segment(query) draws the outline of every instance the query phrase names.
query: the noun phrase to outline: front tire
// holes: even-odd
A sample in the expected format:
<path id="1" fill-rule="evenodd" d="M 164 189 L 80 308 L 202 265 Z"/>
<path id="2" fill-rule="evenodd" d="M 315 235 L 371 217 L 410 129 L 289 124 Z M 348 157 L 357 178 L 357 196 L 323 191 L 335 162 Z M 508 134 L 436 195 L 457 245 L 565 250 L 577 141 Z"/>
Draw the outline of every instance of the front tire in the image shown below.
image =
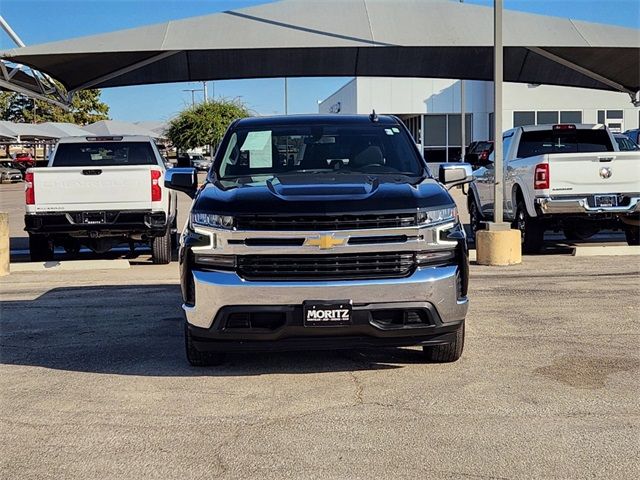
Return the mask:
<path id="1" fill-rule="evenodd" d="M 185 350 L 187 359 L 190 365 L 198 367 L 209 366 L 216 366 L 224 363 L 225 357 L 224 353 L 212 351 L 201 351 L 196 348 L 193 342 L 193 338 L 189 330 L 187 322 L 185 322 Z"/>
<path id="2" fill-rule="evenodd" d="M 542 250 L 544 239 L 544 229 L 540 222 L 537 218 L 529 216 L 524 202 L 521 198 L 517 203 L 516 214 L 516 219 L 512 227 L 521 231 L 521 238 L 522 252 L 526 254 L 534 254 L 538 253 Z"/>
<path id="3" fill-rule="evenodd" d="M 455 338 L 453 342 L 446 344 L 430 346 L 423 346 L 423 353 L 427 360 L 437 363 L 448 363 L 457 361 L 461 356 L 464 348 L 465 328 L 464 320 L 462 324 L 456 331 Z"/>
<path id="4" fill-rule="evenodd" d="M 152 260 L 154 264 L 168 264 L 171 262 L 172 254 L 172 247 L 171 228 L 168 227 L 163 236 L 156 237 L 151 240 L 152 254 Z"/>
<path id="5" fill-rule="evenodd" d="M 640 226 L 629 225 L 625 225 L 624 229 L 626 240 L 629 246 L 635 246 L 640 245 Z"/>
<path id="6" fill-rule="evenodd" d="M 52 243 L 45 235 L 29 234 L 29 248 L 31 261 L 37 262 L 54 260 L 54 248 Z"/>
<path id="7" fill-rule="evenodd" d="M 483 229 L 482 221 L 482 217 L 480 211 L 474 198 L 470 198 L 468 208 L 470 220 L 470 224 L 471 238 L 475 239 L 477 231 Z M 472 195 L 471 191 L 469 195 Z"/>

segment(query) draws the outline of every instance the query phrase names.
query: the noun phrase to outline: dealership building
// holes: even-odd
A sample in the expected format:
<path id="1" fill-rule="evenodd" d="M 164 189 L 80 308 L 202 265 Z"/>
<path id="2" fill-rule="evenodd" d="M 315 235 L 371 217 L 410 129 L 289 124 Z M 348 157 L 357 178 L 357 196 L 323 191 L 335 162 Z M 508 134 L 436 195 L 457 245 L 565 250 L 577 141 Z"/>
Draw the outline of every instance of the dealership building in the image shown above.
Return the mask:
<path id="1" fill-rule="evenodd" d="M 444 79 L 406 78 L 356 77 L 319 104 L 319 113 L 352 114 L 367 114 L 375 110 L 379 114 L 393 114 L 401 118 L 424 150 L 426 159 L 431 162 L 457 161 L 461 151 L 461 89 L 464 88 L 465 131 L 466 143 L 476 140 L 493 140 L 493 83 L 485 81 L 464 81 Z M 640 127 L 640 108 L 634 107 L 628 94 L 615 92 L 569 87 L 512 83 L 505 83 L 503 89 L 503 129 L 507 130 L 516 126 L 536 124 L 577 123 L 605 123 L 614 133 Z"/>

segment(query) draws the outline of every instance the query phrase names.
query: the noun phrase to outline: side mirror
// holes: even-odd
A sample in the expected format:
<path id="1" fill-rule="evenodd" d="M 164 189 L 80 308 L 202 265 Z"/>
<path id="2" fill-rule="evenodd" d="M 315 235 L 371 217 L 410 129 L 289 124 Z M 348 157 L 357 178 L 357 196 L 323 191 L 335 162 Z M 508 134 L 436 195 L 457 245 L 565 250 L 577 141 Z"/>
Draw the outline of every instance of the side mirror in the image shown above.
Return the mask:
<path id="1" fill-rule="evenodd" d="M 164 186 L 167 188 L 186 193 L 190 198 L 194 198 L 198 186 L 197 171 L 193 168 L 173 168 L 166 171 L 165 173 Z"/>
<path id="2" fill-rule="evenodd" d="M 450 188 L 454 186 L 472 182 L 474 179 L 471 165 L 467 163 L 456 163 L 454 164 L 441 164 L 439 168 L 439 181 L 443 184 Z"/>

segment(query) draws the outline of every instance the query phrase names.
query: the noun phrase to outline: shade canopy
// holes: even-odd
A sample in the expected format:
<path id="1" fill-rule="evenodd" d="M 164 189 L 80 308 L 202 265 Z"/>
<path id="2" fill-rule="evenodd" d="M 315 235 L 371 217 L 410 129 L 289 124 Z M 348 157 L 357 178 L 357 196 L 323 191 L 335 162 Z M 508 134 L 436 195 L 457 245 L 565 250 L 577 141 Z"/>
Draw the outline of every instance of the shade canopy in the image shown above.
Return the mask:
<path id="1" fill-rule="evenodd" d="M 453 1 L 397 0 L 285 0 L 258 6 L 104 34 L 8 50 L 0 53 L 2 58 L 28 65 L 53 76 L 70 90 L 88 88 L 221 79 L 315 76 L 388 76 L 453 78 L 487 80 L 493 79 L 493 16 L 491 8 Z M 573 86 L 624 91 L 634 94 L 640 90 L 640 30 L 509 11 L 504 11 L 504 81 Z"/>
<path id="2" fill-rule="evenodd" d="M 60 136 L 36 124 L 21 123 L 17 123 L 6 121 L 0 121 L 0 135 L 17 139 L 21 141 L 53 140 L 61 137 Z"/>
<path id="3" fill-rule="evenodd" d="M 38 129 L 51 135 L 55 136 L 55 138 L 60 138 L 70 136 L 82 136 L 91 135 L 90 132 L 74 124 L 67 122 L 46 122 L 37 125 Z"/>
<path id="4" fill-rule="evenodd" d="M 143 126 L 133 123 L 111 120 L 103 120 L 83 127 L 83 129 L 91 134 L 99 136 L 128 135 L 132 135 L 147 136 L 153 138 L 162 138 L 163 135 L 155 131 L 148 129 Z"/>
<path id="5" fill-rule="evenodd" d="M 17 140 L 17 136 L 14 131 L 8 128 L 4 125 L 0 124 L 0 141 L 15 140 Z"/>

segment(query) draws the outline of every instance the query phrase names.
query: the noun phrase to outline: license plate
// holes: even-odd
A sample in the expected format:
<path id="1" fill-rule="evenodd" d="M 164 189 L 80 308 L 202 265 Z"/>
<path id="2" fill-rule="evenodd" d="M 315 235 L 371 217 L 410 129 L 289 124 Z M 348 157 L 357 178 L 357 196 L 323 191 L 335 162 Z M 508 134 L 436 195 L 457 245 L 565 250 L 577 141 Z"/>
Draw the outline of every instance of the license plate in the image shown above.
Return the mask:
<path id="1" fill-rule="evenodd" d="M 341 301 L 307 301 L 303 303 L 304 327 L 339 326 L 352 325 L 352 304 L 350 300 L 343 300 Z"/>
<path id="2" fill-rule="evenodd" d="M 613 207 L 617 206 L 617 195 L 596 195 L 594 198 L 596 208 L 597 207 Z"/>
<path id="3" fill-rule="evenodd" d="M 106 216 L 105 212 L 84 212 L 82 218 L 84 224 L 102 224 L 106 223 Z"/>

